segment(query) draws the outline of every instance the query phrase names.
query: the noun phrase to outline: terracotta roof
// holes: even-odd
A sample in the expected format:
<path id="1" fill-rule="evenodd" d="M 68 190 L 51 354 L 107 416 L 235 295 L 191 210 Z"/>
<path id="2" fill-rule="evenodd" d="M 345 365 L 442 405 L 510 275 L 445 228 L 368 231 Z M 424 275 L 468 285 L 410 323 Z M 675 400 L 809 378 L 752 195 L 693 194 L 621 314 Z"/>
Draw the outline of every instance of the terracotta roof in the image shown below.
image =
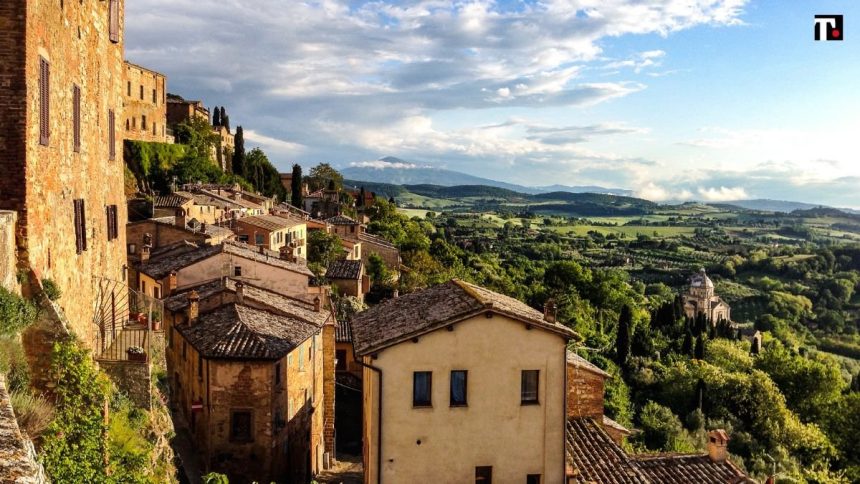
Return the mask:
<path id="1" fill-rule="evenodd" d="M 192 200 L 192 198 L 175 193 L 171 194 L 162 196 L 156 196 L 154 200 L 153 205 L 158 208 L 177 208 L 181 207 L 186 204 Z"/>
<path id="2" fill-rule="evenodd" d="M 583 484 L 599 483 L 604 484 L 645 484 L 651 482 L 636 466 L 631 459 L 611 438 L 600 425 L 591 418 L 569 418 L 567 425 L 566 440 L 567 458 L 572 470 L 568 482 Z"/>
<path id="3" fill-rule="evenodd" d="M 625 427 L 619 423 L 610 418 L 603 414 L 602 420 L 602 424 L 604 428 L 609 427 L 615 430 L 625 434 L 630 435 L 635 432 Z"/>
<path id="4" fill-rule="evenodd" d="M 152 249 L 150 253 L 150 257 L 160 257 L 165 254 L 171 254 L 175 255 L 188 252 L 199 249 L 199 245 L 191 241 L 186 240 L 182 240 L 177 242 Z"/>
<path id="5" fill-rule="evenodd" d="M 200 314 L 194 325 L 182 324 L 175 327 L 195 349 L 205 358 L 220 359 L 259 359 L 272 360 L 281 358 L 293 349 L 319 331 L 320 327 L 299 319 L 284 315 L 236 304 L 229 304 L 206 313 Z"/>
<path id="6" fill-rule="evenodd" d="M 380 237 L 375 235 L 364 232 L 358 234 L 358 239 L 363 242 L 367 242 L 371 244 L 375 244 L 393 249 L 397 248 L 395 245 Z"/>
<path id="7" fill-rule="evenodd" d="M 352 334 L 350 324 L 347 322 L 341 322 L 336 329 L 335 336 L 335 342 L 350 343 L 352 342 Z"/>
<path id="8" fill-rule="evenodd" d="M 629 455 L 612 440 L 600 424 L 588 417 L 568 419 L 566 438 L 566 448 L 570 482 L 578 484 L 604 483 L 609 484 L 702 484 L 751 483 L 755 482 L 729 461 L 715 462 L 708 455 L 694 454 L 679 454 Z M 627 430 L 610 419 L 604 418 L 604 426 L 607 420 L 619 428 Z"/>
<path id="9" fill-rule="evenodd" d="M 295 262 L 291 262 L 280 258 L 280 254 L 274 251 L 254 249 L 243 243 L 228 240 L 213 246 L 205 246 L 198 249 L 177 255 L 168 254 L 160 257 L 151 257 L 148 261 L 138 264 L 138 271 L 156 279 L 163 279 L 172 271 L 177 271 L 200 261 L 221 253 L 225 253 L 288 270 L 312 277 L 313 273 L 304 265 Z"/>
<path id="10" fill-rule="evenodd" d="M 324 195 L 324 190 L 320 189 L 307 195 L 302 198 L 308 199 L 306 198 L 322 198 Z"/>
<path id="11" fill-rule="evenodd" d="M 567 364 L 571 365 L 589 372 L 596 374 L 605 378 L 610 378 L 611 375 L 572 351 L 568 351 L 567 356 Z"/>
<path id="12" fill-rule="evenodd" d="M 197 193 L 201 193 L 220 201 L 229 203 L 234 206 L 237 206 L 245 208 L 262 210 L 263 207 L 260 205 L 251 201 L 241 198 L 235 199 L 227 195 L 220 195 L 211 191 L 202 189 L 197 191 Z"/>
<path id="13" fill-rule="evenodd" d="M 237 223 L 242 223 L 254 226 L 269 231 L 275 231 L 284 229 L 303 223 L 294 219 L 272 215 L 255 215 L 253 216 L 248 216 L 238 219 Z"/>
<path id="14" fill-rule="evenodd" d="M 203 234 L 213 237 L 224 237 L 233 235 L 233 233 L 230 229 L 213 224 L 206 224 Z M 176 227 L 175 220 L 175 216 L 166 216 L 164 217 L 160 217 L 149 219 L 139 222 L 132 222 L 135 223 L 140 223 L 149 221 L 165 225 L 168 225 Z M 192 229 L 186 224 L 185 230 L 194 233 L 200 233 L 199 230 Z"/>
<path id="15" fill-rule="evenodd" d="M 451 281 L 433 286 L 398 298 L 390 299 L 355 316 L 351 323 L 356 354 L 367 354 L 410 338 L 467 318 L 488 310 L 514 318 L 526 321 L 538 327 L 552 331 L 566 337 L 575 337 L 574 332 L 563 325 L 544 321 L 542 313 L 517 300 L 456 279 Z"/>
<path id="16" fill-rule="evenodd" d="M 347 216 L 343 215 L 338 215 L 324 220 L 328 223 L 334 225 L 360 225 L 359 222 Z"/>
<path id="17" fill-rule="evenodd" d="M 328 266 L 326 272 L 325 277 L 331 279 L 344 279 L 357 280 L 361 278 L 363 267 L 362 261 L 358 260 L 343 260 L 333 260 Z"/>
<path id="18" fill-rule="evenodd" d="M 654 483 L 681 484 L 692 483 L 703 484 L 750 483 L 754 482 L 729 461 L 715 462 L 707 455 L 640 455 L 633 457 L 638 468 Z"/>

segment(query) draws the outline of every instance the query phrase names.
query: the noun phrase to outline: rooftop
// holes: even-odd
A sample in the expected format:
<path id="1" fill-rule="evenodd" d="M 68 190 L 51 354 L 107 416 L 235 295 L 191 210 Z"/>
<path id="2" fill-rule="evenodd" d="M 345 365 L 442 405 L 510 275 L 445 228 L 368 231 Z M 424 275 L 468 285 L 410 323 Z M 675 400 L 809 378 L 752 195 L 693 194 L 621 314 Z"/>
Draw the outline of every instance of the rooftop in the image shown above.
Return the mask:
<path id="1" fill-rule="evenodd" d="M 610 374 L 588 361 L 584 358 L 571 351 L 568 351 L 567 356 L 567 364 L 571 365 L 601 376 L 605 378 L 611 377 Z"/>
<path id="2" fill-rule="evenodd" d="M 328 266 L 326 272 L 325 277 L 331 279 L 345 279 L 356 280 L 361 279 L 363 264 L 361 260 L 348 260 L 342 259 L 332 261 Z"/>
<path id="3" fill-rule="evenodd" d="M 241 218 L 236 222 L 246 224 L 266 230 L 271 231 L 281 230 L 301 224 L 303 222 L 295 219 L 273 215 L 255 215 Z"/>
<path id="4" fill-rule="evenodd" d="M 393 249 L 397 249 L 395 245 L 380 237 L 366 232 L 362 232 L 358 234 L 358 239 L 363 242 L 366 242 L 370 244 L 374 244 L 386 247 Z"/>
<path id="5" fill-rule="evenodd" d="M 350 217 L 343 215 L 338 215 L 325 220 L 328 223 L 334 225 L 360 225 L 360 223 Z"/>
<path id="6" fill-rule="evenodd" d="M 167 195 L 156 196 L 153 202 L 153 206 L 159 208 L 179 208 L 191 201 L 193 198 L 176 193 L 171 194 Z"/>
<path id="7" fill-rule="evenodd" d="M 175 327 L 203 357 L 215 359 L 257 359 L 272 360 L 281 358 L 293 349 L 319 331 L 319 327 L 297 318 L 236 304 L 228 304 L 211 311 L 200 315 L 194 324 L 181 324 Z"/>
<path id="8" fill-rule="evenodd" d="M 690 283 L 691 287 L 699 287 L 714 288 L 714 284 L 710 278 L 708 277 L 704 268 L 701 268 L 698 273 L 694 274 L 690 277 Z"/>
<path id="9" fill-rule="evenodd" d="M 226 237 L 234 235 L 230 229 L 213 224 L 206 224 L 203 228 L 203 233 L 211 237 Z M 130 224 L 151 223 L 155 223 L 177 227 L 175 221 L 175 216 L 167 216 L 148 219 L 136 222 L 130 222 Z M 187 226 L 183 229 L 193 233 L 200 233 L 200 231 L 191 228 Z M 196 219 L 190 219 L 188 223 Z"/>
<path id="10" fill-rule="evenodd" d="M 489 310 L 516 319 L 522 320 L 565 337 L 571 338 L 575 336 L 573 331 L 558 323 L 551 323 L 544 320 L 542 313 L 515 299 L 457 279 L 427 288 L 410 294 L 388 300 L 355 316 L 351 323 L 356 354 L 367 354 L 384 348 L 415 336 L 426 333 Z"/>

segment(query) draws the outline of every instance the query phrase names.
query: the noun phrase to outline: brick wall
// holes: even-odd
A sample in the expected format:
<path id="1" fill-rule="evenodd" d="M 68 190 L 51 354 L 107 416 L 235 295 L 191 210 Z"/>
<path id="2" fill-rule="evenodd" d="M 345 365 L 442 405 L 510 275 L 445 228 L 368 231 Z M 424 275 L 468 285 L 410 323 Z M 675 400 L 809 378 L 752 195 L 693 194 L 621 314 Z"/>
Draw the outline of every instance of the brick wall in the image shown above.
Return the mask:
<path id="1" fill-rule="evenodd" d="M 125 134 L 125 139 L 153 142 L 173 142 L 173 136 L 167 136 L 167 113 L 166 94 L 167 90 L 166 79 L 164 75 L 125 61 L 124 68 L 124 77 L 123 94 L 125 106 L 122 128 Z"/>
<path id="2" fill-rule="evenodd" d="M 594 417 L 601 421 L 604 411 L 604 376 L 595 373 L 576 365 L 568 364 L 567 369 L 568 393 L 567 399 L 568 417 Z"/>
<path id="3" fill-rule="evenodd" d="M 26 2 L 22 0 L 6 0 L 0 3 L 0 173 L 4 173 L 0 180 L 0 209 L 19 211 L 19 217 L 22 221 L 26 220 L 25 203 L 26 186 L 24 181 L 25 170 L 21 167 L 25 159 L 25 131 L 27 120 L 26 102 L 27 94 L 27 87 L 25 65 L 25 34 Z"/>

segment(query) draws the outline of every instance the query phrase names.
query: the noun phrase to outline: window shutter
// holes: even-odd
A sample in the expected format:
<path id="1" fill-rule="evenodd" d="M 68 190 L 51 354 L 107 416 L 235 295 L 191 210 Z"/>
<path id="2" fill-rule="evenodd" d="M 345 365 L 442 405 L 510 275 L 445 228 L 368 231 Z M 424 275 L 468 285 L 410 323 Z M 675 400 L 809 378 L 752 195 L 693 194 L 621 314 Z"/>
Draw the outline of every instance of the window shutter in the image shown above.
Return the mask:
<path id="1" fill-rule="evenodd" d="M 76 253 L 80 254 L 83 249 L 82 241 L 81 224 L 81 211 L 80 200 L 74 200 L 74 225 L 75 233 L 76 249 Z"/>
<path id="2" fill-rule="evenodd" d="M 74 152 L 80 152 L 81 144 L 81 103 L 81 90 L 76 84 L 73 88 L 73 140 Z"/>
<path id="3" fill-rule="evenodd" d="M 119 43 L 119 0 L 110 0 L 109 5 L 109 19 L 110 37 L 110 41 L 114 43 Z"/>
<path id="4" fill-rule="evenodd" d="M 109 158 L 112 162 L 116 157 L 116 149 L 115 126 L 115 114 L 113 110 L 109 110 L 108 117 L 109 141 Z"/>
<path id="5" fill-rule="evenodd" d="M 107 238 L 109 241 L 113 239 L 113 233 L 112 210 L 112 206 L 109 205 L 105 207 L 106 211 L 107 233 Z"/>
<path id="6" fill-rule="evenodd" d="M 39 84 L 40 106 L 39 116 L 40 124 L 40 144 L 47 146 L 49 144 L 50 126 L 49 128 L 50 114 L 49 104 L 50 98 L 50 71 L 48 61 L 40 56 L 40 71 Z"/>

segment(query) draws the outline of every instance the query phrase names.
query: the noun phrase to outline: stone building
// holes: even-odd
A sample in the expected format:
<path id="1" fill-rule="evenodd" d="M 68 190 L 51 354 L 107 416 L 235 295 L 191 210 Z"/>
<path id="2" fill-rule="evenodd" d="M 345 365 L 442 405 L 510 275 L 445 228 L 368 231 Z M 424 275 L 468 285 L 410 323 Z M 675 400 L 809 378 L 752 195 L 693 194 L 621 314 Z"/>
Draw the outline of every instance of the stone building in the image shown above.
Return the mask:
<path id="1" fill-rule="evenodd" d="M 512 298 L 458 280 L 454 280 L 387 301 L 357 315 L 351 323 L 355 354 L 363 366 L 365 482 L 534 482 L 557 484 L 564 482 L 566 344 L 575 334 L 568 328 L 555 322 L 552 313 L 542 313 Z"/>
<path id="2" fill-rule="evenodd" d="M 172 131 L 168 132 L 167 119 L 167 81 L 165 75 L 138 65 L 125 61 L 124 66 L 124 123 L 125 127 L 124 138 L 126 139 L 150 142 L 173 143 Z"/>
<path id="3" fill-rule="evenodd" d="M 366 274 L 364 265 L 361 260 L 355 260 L 341 259 L 330 262 L 326 269 L 325 277 L 333 286 L 337 288 L 340 295 L 354 297 L 363 302 L 364 296 L 370 289 L 370 282 L 369 278 Z"/>
<path id="4" fill-rule="evenodd" d="M 700 314 L 704 314 L 705 318 L 713 324 L 721 320 L 731 321 L 731 309 L 728 304 L 715 294 L 713 281 L 708 277 L 703 267 L 697 274 L 693 274 L 690 278 L 690 286 L 687 292 L 683 295 L 684 301 L 684 309 L 685 313 L 688 318 L 695 318 Z"/>
<path id="5" fill-rule="evenodd" d="M 333 351 L 335 323 L 332 312 L 324 309 L 319 298 L 310 304 L 232 279 L 224 278 L 184 288 L 165 300 L 167 345 L 166 358 L 171 382 L 173 403 L 187 423 L 196 449 L 201 456 L 207 471 L 224 472 L 235 482 L 307 482 L 331 462 L 334 441 L 327 443 L 327 436 L 333 436 L 334 399 L 325 390 L 334 391 Z"/>
<path id="6" fill-rule="evenodd" d="M 198 100 L 186 100 L 179 96 L 171 95 L 167 95 L 167 122 L 170 127 L 190 119 L 195 118 L 205 119 L 208 122 L 210 118 L 209 110 L 204 106 L 202 101 Z"/>
<path id="7" fill-rule="evenodd" d="M 235 137 L 226 126 L 214 126 L 213 129 L 216 133 L 218 135 L 219 141 L 216 147 L 215 146 L 216 154 L 215 152 L 216 161 L 223 171 L 227 172 L 231 171 L 233 154 L 235 149 Z"/>
<path id="8" fill-rule="evenodd" d="M 632 432 L 608 417 L 604 413 L 604 387 L 606 379 L 611 378 L 611 375 L 574 353 L 570 351 L 567 356 L 567 413 L 569 418 L 591 418 L 600 425 L 613 441 L 620 445 L 626 437 Z"/>
<path id="9" fill-rule="evenodd" d="M 125 225 L 127 215 L 123 184 L 122 136 L 124 69 L 124 1 L 54 2 L 25 0 L 5 0 L 0 3 L 0 174 L 0 209 L 17 212 L 17 245 L 19 269 L 31 268 L 36 278 L 51 278 L 64 294 L 58 302 L 68 320 L 71 329 L 91 346 L 98 332 L 94 323 L 95 301 L 99 295 L 98 280 L 124 281 L 126 260 Z M 50 354 L 50 341 L 46 343 L 41 354 Z"/>
<path id="10" fill-rule="evenodd" d="M 202 193 L 196 193 L 177 191 L 167 195 L 155 196 L 153 203 L 153 218 L 176 216 L 184 216 L 189 224 L 193 219 L 199 223 L 213 224 L 223 222 L 230 219 L 229 212 L 238 206 L 230 202 Z M 178 212 L 179 208 L 183 212 Z"/>
<path id="11" fill-rule="evenodd" d="M 307 227 L 304 221 L 296 218 L 273 215 L 256 215 L 241 218 L 236 221 L 234 230 L 237 235 L 237 240 L 258 247 L 263 247 L 269 250 L 285 253 L 296 259 L 307 259 L 306 241 L 307 237 Z"/>

